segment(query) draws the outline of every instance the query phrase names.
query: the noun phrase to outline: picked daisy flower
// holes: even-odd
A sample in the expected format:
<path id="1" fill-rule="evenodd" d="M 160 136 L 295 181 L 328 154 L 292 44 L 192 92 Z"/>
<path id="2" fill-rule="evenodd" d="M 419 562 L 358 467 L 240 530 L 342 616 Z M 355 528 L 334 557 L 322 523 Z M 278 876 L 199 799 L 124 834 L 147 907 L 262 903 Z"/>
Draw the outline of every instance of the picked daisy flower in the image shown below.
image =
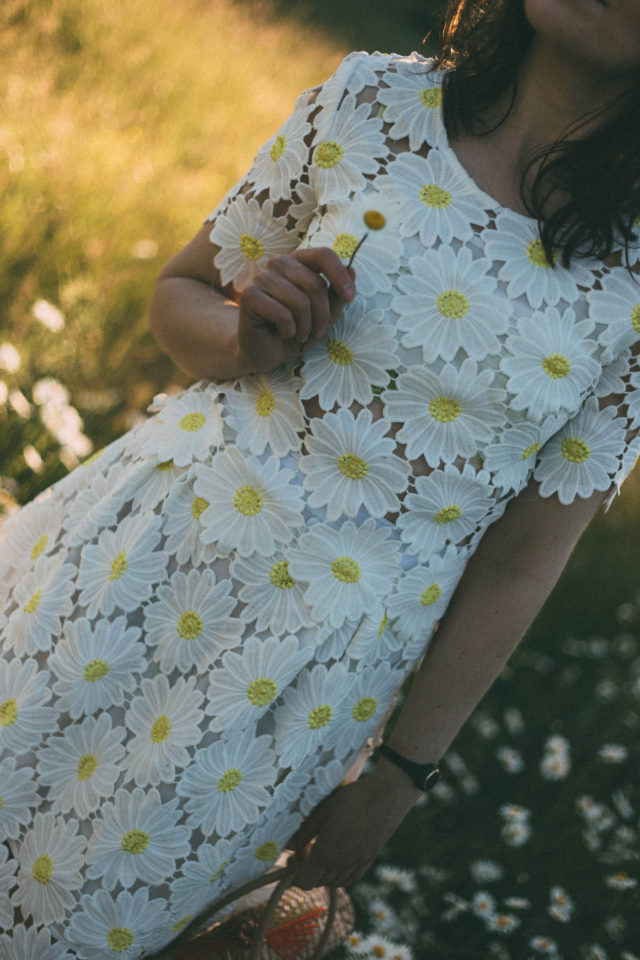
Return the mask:
<path id="1" fill-rule="evenodd" d="M 367 194 L 360 197 L 353 206 L 353 220 L 362 230 L 363 226 L 365 231 L 358 241 L 352 234 L 347 241 L 343 235 L 337 239 L 336 244 L 340 238 L 345 253 L 349 247 L 347 268 L 351 266 L 358 251 L 371 232 L 381 239 L 384 233 L 385 244 L 399 220 L 399 202 L 388 198 L 381 192 L 376 194 Z M 340 250 L 335 250 L 341 255 Z"/>

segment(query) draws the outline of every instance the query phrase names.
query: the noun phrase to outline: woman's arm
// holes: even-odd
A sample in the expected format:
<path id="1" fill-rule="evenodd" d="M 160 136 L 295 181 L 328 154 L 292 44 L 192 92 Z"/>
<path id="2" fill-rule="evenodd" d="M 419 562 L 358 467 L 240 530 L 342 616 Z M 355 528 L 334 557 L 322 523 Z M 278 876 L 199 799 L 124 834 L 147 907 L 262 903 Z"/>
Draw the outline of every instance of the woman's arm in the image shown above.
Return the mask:
<path id="1" fill-rule="evenodd" d="M 181 369 L 196 378 L 222 380 L 273 369 L 281 363 L 294 359 L 310 344 L 323 336 L 355 294 L 353 275 L 331 249 L 321 247 L 294 251 L 291 255 L 275 257 L 239 295 L 231 286 L 224 288 L 212 260 L 218 249 L 209 240 L 211 224 L 205 224 L 191 242 L 166 265 L 157 282 L 150 309 L 150 326 L 160 346 Z"/>
<path id="2" fill-rule="evenodd" d="M 519 640 L 547 599 L 578 539 L 606 495 L 600 492 L 587 499 L 577 499 L 569 506 L 562 505 L 555 496 L 541 499 L 534 481 L 507 508 L 503 516 L 488 529 L 467 566 L 439 628 L 425 654 L 408 696 L 386 741 L 393 749 L 415 762 L 437 762 L 506 663 Z M 337 789 L 316 808 L 286 846 L 305 858 L 296 876 L 295 884 L 307 889 L 326 881 L 336 885 L 353 883 L 360 878 L 421 795 L 408 775 L 382 756 L 372 773 Z M 306 846 L 316 836 L 312 850 Z"/>

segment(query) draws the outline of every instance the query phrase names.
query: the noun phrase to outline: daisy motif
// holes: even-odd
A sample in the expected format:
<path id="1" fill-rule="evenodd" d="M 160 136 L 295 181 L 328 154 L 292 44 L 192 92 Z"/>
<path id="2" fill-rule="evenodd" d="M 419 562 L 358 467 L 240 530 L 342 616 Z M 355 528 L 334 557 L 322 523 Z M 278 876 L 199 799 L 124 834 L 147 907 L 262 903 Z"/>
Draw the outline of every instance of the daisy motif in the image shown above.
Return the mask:
<path id="1" fill-rule="evenodd" d="M 230 840 L 218 839 L 214 845 L 205 843 L 197 848 L 197 860 L 188 860 L 182 865 L 181 876 L 174 880 L 171 885 L 170 901 L 172 914 L 181 918 L 190 914 L 196 916 L 219 897 L 222 891 L 230 887 L 229 876 L 229 865 L 245 842 L 245 837 L 239 835 Z"/>
<path id="2" fill-rule="evenodd" d="M 194 461 L 205 460 L 222 441 L 222 421 L 220 405 L 211 393 L 187 391 L 179 396 L 170 398 L 155 418 L 149 421 L 140 448 L 141 456 L 155 456 L 159 463 L 166 465 L 165 470 L 170 478 L 172 468 L 190 465 Z M 171 484 L 167 483 L 167 492 Z"/>
<path id="3" fill-rule="evenodd" d="M 300 448 L 300 434 L 304 429 L 303 409 L 298 395 L 299 379 L 286 368 L 279 368 L 272 372 L 241 378 L 238 389 L 230 390 L 227 395 L 227 423 L 236 433 L 237 446 L 257 456 L 263 454 L 267 446 L 275 457 L 285 457 L 289 452 Z"/>
<path id="4" fill-rule="evenodd" d="M 337 759 L 333 759 L 321 766 L 316 764 L 314 772 L 314 782 L 306 790 L 299 806 L 301 813 L 305 817 L 327 796 L 342 783 L 345 775 L 345 765 Z"/>
<path id="5" fill-rule="evenodd" d="M 17 876 L 18 886 L 11 898 L 14 906 L 31 917 L 35 925 L 47 925 L 54 922 L 64 922 L 66 913 L 76 905 L 76 894 L 83 882 L 81 871 L 84 863 L 83 855 L 87 842 L 85 837 L 75 835 L 78 823 L 73 820 L 66 822 L 50 813 L 36 813 L 32 827 L 25 835 L 19 850 L 20 867 Z"/>
<path id="6" fill-rule="evenodd" d="M 342 409 L 335 413 L 327 413 L 324 418 L 312 420 L 312 433 L 304 440 L 308 455 L 300 457 L 299 471 L 305 475 L 304 486 L 310 492 L 308 503 L 313 508 L 326 506 L 328 520 L 336 520 L 341 516 L 355 517 L 362 505 L 372 517 L 380 517 L 399 508 L 400 502 L 398 496 L 406 487 L 410 470 L 409 464 L 394 455 L 395 439 L 385 436 L 391 424 L 382 418 L 374 422 L 370 409 L 361 410 L 356 419 L 349 410 Z"/>
<path id="7" fill-rule="evenodd" d="M 632 355 L 630 350 L 625 350 L 614 360 L 602 367 L 601 373 L 598 382 L 593 388 L 593 392 L 596 397 L 607 397 L 612 394 L 624 394 L 626 387 L 626 380 L 633 366 Z"/>
<path id="8" fill-rule="evenodd" d="M 383 310 L 370 310 L 363 299 L 358 298 L 346 308 L 342 315 L 332 326 L 327 337 L 304 354 L 300 398 L 307 399 L 316 396 L 323 410 L 331 410 L 336 403 L 342 406 L 350 406 L 355 400 L 364 406 L 370 403 L 374 395 L 373 387 L 384 387 L 391 381 L 388 371 L 396 368 L 398 364 L 394 340 L 382 323 Z"/>
<path id="9" fill-rule="evenodd" d="M 3 533 L 3 544 L 6 551 L 5 558 L 15 568 L 32 567 L 41 556 L 51 553 L 55 547 L 62 526 L 63 514 L 62 505 L 48 500 L 42 501 L 35 501 L 25 506 L 13 518 L 6 521 Z"/>
<path id="10" fill-rule="evenodd" d="M 280 555 L 269 557 L 263 557 L 256 554 L 247 558 L 236 558 L 232 561 L 231 570 L 234 579 L 241 584 L 237 595 L 245 606 L 239 615 L 244 622 L 256 621 L 256 631 L 267 630 L 273 634 L 296 633 L 302 628 L 312 626 L 313 620 L 304 599 L 306 584 L 295 580 L 291 575 L 287 560 Z"/>
<path id="11" fill-rule="evenodd" d="M 442 73 L 427 69 L 417 72 L 401 69 L 396 73 L 387 72 L 384 77 L 384 82 L 389 86 L 378 89 L 377 99 L 384 107 L 384 122 L 391 124 L 388 136 L 396 141 L 408 137 L 411 151 L 418 151 L 425 142 L 432 146 L 444 145 L 447 141 L 442 112 Z"/>
<path id="12" fill-rule="evenodd" d="M 333 108 L 340 100 L 345 89 L 355 95 L 359 93 L 367 86 L 377 86 L 379 81 L 379 73 L 385 70 L 388 64 L 389 56 L 378 52 L 368 53 L 361 51 L 354 51 L 345 57 L 337 69 L 320 87 L 313 91 L 315 95 L 313 105 L 325 108 L 314 119 L 314 125 L 317 129 L 321 129 L 323 124 L 328 125 L 331 121 Z"/>
<path id="13" fill-rule="evenodd" d="M 349 262 L 366 232 L 366 239 L 357 251 L 356 264 L 358 293 L 365 298 L 371 298 L 377 293 L 390 291 L 392 287 L 392 276 L 396 274 L 402 253 L 402 242 L 396 232 L 386 229 L 367 228 L 364 218 L 368 211 L 371 222 L 375 221 L 374 213 L 386 219 L 379 208 L 383 204 L 376 200 L 375 194 L 369 194 L 365 200 L 358 200 L 354 205 L 338 204 L 329 204 L 319 223 L 319 227 L 309 238 L 309 244 L 315 246 L 327 246 L 335 252 L 345 264 Z"/>
<path id="14" fill-rule="evenodd" d="M 387 599 L 387 610 L 389 619 L 393 621 L 393 630 L 406 642 L 403 646 L 403 658 L 408 659 L 406 643 L 413 641 L 420 650 L 424 648 L 432 633 L 434 627 L 445 611 L 451 596 L 464 569 L 468 554 L 450 545 L 442 556 L 434 555 L 428 564 L 416 567 L 406 573 L 400 581 L 395 592 Z"/>
<path id="15" fill-rule="evenodd" d="M 388 169 L 389 192 L 400 202 L 402 224 L 400 233 L 405 237 L 418 236 L 422 244 L 430 249 L 438 238 L 445 244 L 450 244 L 453 239 L 467 242 L 474 234 L 472 224 L 484 226 L 489 222 L 489 216 L 478 204 L 475 190 L 469 179 L 452 160 L 453 155 L 451 150 L 430 150 L 428 158 L 409 153 L 400 153 Z"/>
<path id="16" fill-rule="evenodd" d="M 257 193 L 267 187 L 271 200 L 288 199 L 290 195 L 290 185 L 298 179 L 308 159 L 309 149 L 305 141 L 312 129 L 306 118 L 308 108 L 301 97 L 297 102 L 293 113 L 280 128 L 261 148 L 256 155 L 249 177 L 256 186 Z"/>
<path id="17" fill-rule="evenodd" d="M 573 411 L 579 406 L 581 397 L 598 379 L 602 366 L 593 356 L 597 343 L 587 338 L 593 327 L 591 319 L 576 323 L 574 310 L 568 309 L 562 314 L 551 306 L 545 312 L 522 318 L 517 322 L 516 331 L 508 337 L 505 346 L 509 354 L 501 359 L 500 368 L 508 377 L 506 388 L 513 396 L 510 405 L 515 410 L 528 410 L 531 418 L 539 422 L 546 414 L 561 410 Z"/>
<path id="18" fill-rule="evenodd" d="M 246 640 L 241 653 L 226 652 L 222 659 L 222 667 L 211 670 L 205 711 L 211 718 L 207 729 L 220 733 L 227 729 L 240 730 L 258 722 L 309 659 L 312 648 L 299 649 L 298 639 L 293 635 L 280 639 L 270 636 L 264 641 L 252 636 Z"/>
<path id="19" fill-rule="evenodd" d="M 287 843 L 301 825 L 302 819 L 300 813 L 290 813 L 287 809 L 278 813 L 266 815 L 261 822 L 253 830 L 248 844 L 242 852 L 244 867 L 243 882 L 261 874 L 274 867 L 279 856 L 286 848 Z"/>
<path id="20" fill-rule="evenodd" d="M 98 620 L 93 629 L 87 619 L 83 618 L 65 623 L 63 635 L 49 659 L 49 666 L 57 679 L 52 688 L 58 698 L 57 707 L 76 719 L 85 713 L 90 715 L 99 710 L 122 705 L 126 695 L 135 690 L 146 667 L 146 650 L 144 644 L 138 642 L 142 632 L 136 627 L 128 627 L 125 616 L 120 616 L 111 621 Z"/>
<path id="21" fill-rule="evenodd" d="M 562 299 L 571 305 L 580 295 L 577 284 L 592 287 L 595 277 L 583 261 L 573 259 L 570 270 L 562 266 L 557 254 L 552 264 L 548 260 L 540 238 L 536 221 L 503 210 L 496 218 L 496 231 L 485 231 L 485 254 L 490 259 L 504 262 L 497 275 L 506 285 L 508 299 L 515 299 L 524 294 L 532 308 L 538 309 L 544 304 L 554 306 Z"/>
<path id="22" fill-rule="evenodd" d="M 588 295 L 589 316 L 595 323 L 603 326 L 599 341 L 605 349 L 603 357 L 604 362 L 610 362 L 623 351 L 637 343 L 640 338 L 640 285 L 635 278 L 623 273 L 622 275 L 608 276 L 606 282 L 606 290 L 591 290 Z"/>
<path id="23" fill-rule="evenodd" d="M 15 874 L 19 866 L 18 861 L 11 858 L 7 844 L 3 843 L 0 847 L 0 923 L 4 929 L 12 929 L 14 922 L 14 912 L 10 900 L 10 891 L 15 885 Z M 11 956 L 2 952 L 2 946 L 7 946 L 7 941 L 4 935 L 0 935 L 0 956 Z"/>
<path id="24" fill-rule="evenodd" d="M 388 660 L 401 649 L 402 642 L 399 636 L 392 626 L 386 609 L 382 615 L 366 616 L 360 620 L 345 651 L 347 656 L 357 660 L 366 658 L 370 662 L 381 660 Z"/>
<path id="25" fill-rule="evenodd" d="M 97 810 L 102 799 L 113 795 L 114 785 L 120 774 L 119 764 L 125 752 L 122 742 L 126 732 L 122 727 L 113 728 L 108 714 L 101 714 L 98 718 L 88 717 L 83 722 L 69 725 L 60 736 L 50 736 L 45 745 L 39 752 L 37 766 L 39 781 L 50 787 L 49 798 L 53 800 L 52 812 L 67 814 L 72 811 L 82 820 Z"/>
<path id="26" fill-rule="evenodd" d="M 51 943 L 51 933 L 45 928 L 38 929 L 34 926 L 27 927 L 23 924 L 13 925 L 13 910 L 12 919 L 6 923 L 11 929 L 11 934 L 0 934 L 0 955 L 3 959 L 12 960 L 16 958 L 23 960 L 75 960 L 63 942 Z"/>
<path id="27" fill-rule="evenodd" d="M 16 770 L 16 760 L 12 757 L 8 757 L 0 763 L 0 843 L 7 838 L 17 839 L 20 835 L 21 827 L 30 823 L 33 817 L 33 811 L 41 802 L 36 784 L 33 779 L 34 771 L 32 767 L 22 767 Z"/>
<path id="28" fill-rule="evenodd" d="M 194 747 L 201 739 L 202 733 L 198 726 L 203 716 L 201 708 L 203 694 L 194 688 L 197 679 L 180 677 L 170 686 L 165 674 L 157 674 L 152 680 L 142 679 L 140 686 L 140 695 L 132 699 L 125 716 L 125 726 L 134 736 L 127 742 L 127 756 L 123 767 L 138 786 L 157 785 L 162 782 L 172 782 L 175 778 L 176 768 L 184 768 L 190 761 L 189 747 Z"/>
<path id="29" fill-rule="evenodd" d="M 186 825 L 176 825 L 182 815 L 177 798 L 162 804 L 158 791 L 154 788 L 146 792 L 137 787 L 131 791 L 122 789 L 116 792 L 113 800 L 102 804 L 102 819 L 94 819 L 94 831 L 90 838 L 86 856 L 88 867 L 87 876 L 91 879 L 99 879 L 104 889 L 112 891 L 118 883 L 128 889 L 138 880 L 148 884 L 158 884 L 175 872 L 176 860 L 187 856 L 190 848 L 190 830 Z"/>
<path id="30" fill-rule="evenodd" d="M 351 685 L 339 708 L 336 718 L 337 737 L 333 749 L 336 757 L 341 760 L 352 752 L 361 748 L 369 737 L 373 735 L 382 723 L 395 694 L 402 684 L 405 675 L 400 671 L 392 669 L 389 664 L 384 662 L 374 666 L 364 667 L 356 676 L 355 683 Z"/>
<path id="31" fill-rule="evenodd" d="M 576 496 L 586 498 L 596 491 L 606 491 L 611 485 L 611 476 L 616 474 L 618 467 L 617 457 L 625 443 L 625 421 L 621 418 L 614 419 L 617 413 L 614 407 L 608 406 L 599 411 L 597 400 L 590 398 L 585 403 L 580 413 L 566 424 L 545 446 L 534 474 L 536 480 L 540 481 L 540 495 L 546 497 L 556 493 L 561 503 L 570 504 Z"/>
<path id="32" fill-rule="evenodd" d="M 98 615 L 108 616 L 117 608 L 124 612 L 134 611 L 152 595 L 155 585 L 164 580 L 168 557 L 166 553 L 155 550 L 161 535 L 162 517 L 150 512 L 126 517 L 119 524 L 115 531 L 103 530 L 96 544 L 86 544 L 82 549 L 76 587 L 81 591 L 79 603 L 86 606 L 87 616 L 92 619 Z"/>
<path id="33" fill-rule="evenodd" d="M 175 557 L 178 565 L 189 564 L 196 567 L 205 561 L 211 561 L 219 554 L 214 544 L 204 544 L 200 537 L 201 529 L 199 518 L 210 503 L 203 498 L 197 496 L 193 488 L 193 479 L 189 473 L 189 478 L 174 485 L 167 498 L 163 512 L 164 521 L 163 532 L 166 536 L 165 549 L 167 553 Z"/>
<path id="34" fill-rule="evenodd" d="M 197 466 L 194 491 L 210 503 L 199 518 L 202 526 L 201 538 L 206 543 L 217 542 L 222 546 L 234 547 L 240 556 L 248 556 L 256 552 L 264 556 L 272 556 L 277 550 L 276 544 L 287 543 L 302 520 L 302 488 L 290 483 L 294 478 L 294 471 L 279 468 L 279 463 L 273 456 L 263 463 L 252 457 L 245 458 L 235 447 L 229 447 L 214 456 L 210 464 Z"/>
<path id="35" fill-rule="evenodd" d="M 483 452 L 484 466 L 493 476 L 492 482 L 495 487 L 500 487 L 505 493 L 511 490 L 520 491 L 525 484 L 535 465 L 537 453 L 541 448 L 545 438 L 539 425 L 528 423 L 523 423 L 509 428 L 502 433 L 496 442 L 487 446 Z"/>
<path id="36" fill-rule="evenodd" d="M 375 521 L 370 518 L 358 527 L 347 521 L 337 530 L 319 522 L 299 536 L 295 547 L 291 547 L 287 552 L 289 567 L 295 579 L 305 580 L 309 585 L 305 593 L 305 600 L 311 607 L 314 618 L 320 622 L 325 621 L 334 628 L 340 627 L 346 619 L 356 619 L 378 607 L 392 588 L 393 580 L 398 573 L 397 556 L 398 544 L 388 539 L 388 530 L 376 528 Z"/>
<path id="37" fill-rule="evenodd" d="M 123 488 L 121 494 L 121 502 L 132 497 L 132 511 L 143 511 L 152 510 L 163 501 L 179 479 L 186 473 L 187 467 L 177 467 L 172 460 L 156 462 L 156 457 L 134 463 L 127 469 L 123 481 Z"/>
<path id="38" fill-rule="evenodd" d="M 411 367 L 398 377 L 396 390 L 384 391 L 385 414 L 388 419 L 403 424 L 395 438 L 406 445 L 407 458 L 415 459 L 423 455 L 430 467 L 437 467 L 441 460 L 450 464 L 458 457 L 470 458 L 477 452 L 480 445 L 493 438 L 496 427 L 504 423 L 506 416 L 503 390 L 489 388 L 495 373 L 489 369 L 478 373 L 475 361 L 467 357 L 458 369 L 448 363 L 438 375 L 423 367 Z"/>
<path id="39" fill-rule="evenodd" d="M 4 632 L 7 648 L 13 651 L 16 656 L 33 655 L 40 651 L 49 650 L 53 640 L 60 632 L 63 618 L 68 617 L 73 608 L 71 597 L 76 588 L 73 579 L 77 570 L 74 565 L 64 563 L 66 553 L 62 552 L 52 557 L 43 556 L 36 561 L 34 567 L 18 581 L 11 596 L 17 606 L 9 616 Z"/>
<path id="40" fill-rule="evenodd" d="M 237 195 L 224 212 L 217 215 L 209 237 L 212 243 L 220 248 L 213 261 L 220 272 L 222 286 L 232 283 L 237 291 L 242 291 L 266 265 L 270 258 L 290 253 L 297 248 L 299 241 L 297 234 L 287 229 L 286 219 L 275 217 L 271 199 L 260 203 L 253 198 L 248 200 L 242 195 Z"/>
<path id="41" fill-rule="evenodd" d="M 111 960 L 116 956 L 125 960 L 134 960 L 144 953 L 148 955 L 160 946 L 158 930 L 167 926 L 168 918 L 164 899 L 149 899 L 149 891 L 142 887 L 132 893 L 127 890 L 121 891 L 116 898 L 105 890 L 98 889 L 92 896 L 82 896 L 80 909 L 72 915 L 67 932 L 67 939 L 81 960 Z"/>
<path id="42" fill-rule="evenodd" d="M 198 673 L 206 672 L 222 650 L 238 644 L 242 631 L 242 622 L 231 615 L 238 601 L 231 595 L 232 583 L 229 579 L 218 582 L 212 569 L 201 571 L 191 569 L 187 575 L 177 571 L 166 584 L 158 589 L 153 603 L 146 607 L 144 614 L 146 643 L 155 647 L 154 656 L 163 671 L 169 673 L 177 667 L 184 674 L 195 666 Z"/>
<path id="43" fill-rule="evenodd" d="M 116 525 L 118 514 L 123 505 L 121 485 L 127 473 L 127 468 L 120 463 L 115 463 L 103 474 L 96 472 L 90 483 L 78 490 L 73 501 L 73 509 L 68 509 L 63 522 L 65 530 L 65 541 L 72 547 L 81 546 L 99 534 L 102 529 Z"/>
<path id="44" fill-rule="evenodd" d="M 314 660 L 321 663 L 341 658 L 361 626 L 365 618 L 361 617 L 354 620 L 347 618 L 339 628 L 334 628 L 328 625 L 321 627 L 315 626 L 314 630 L 310 632 L 315 645 Z"/>
<path id="45" fill-rule="evenodd" d="M 276 813 L 285 812 L 289 813 L 292 809 L 299 810 L 301 795 L 313 778 L 317 765 L 317 759 L 312 755 L 291 769 L 275 787 L 272 801 L 263 815 L 263 820 L 267 823 Z"/>
<path id="46" fill-rule="evenodd" d="M 630 394 L 627 400 L 627 415 L 630 422 L 629 425 L 630 429 L 636 429 L 640 424 L 640 371 L 636 371 L 631 374 L 629 381 Z"/>
<path id="47" fill-rule="evenodd" d="M 355 679 L 353 675 L 347 674 L 343 663 L 335 663 L 330 668 L 317 664 L 299 674 L 296 687 L 285 690 L 283 705 L 276 710 L 274 735 L 276 748 L 281 766 L 294 766 L 321 749 L 330 749 L 334 744 L 339 733 L 338 724 L 341 703 Z"/>
<path id="48" fill-rule="evenodd" d="M 271 737 L 267 735 L 257 736 L 254 728 L 250 727 L 243 731 L 234 731 L 228 739 L 220 740 L 199 751 L 194 761 L 183 774 L 176 787 L 179 796 L 187 799 L 184 807 L 190 815 L 187 822 L 191 829 L 200 827 L 205 836 L 227 837 L 232 833 L 246 830 L 246 825 L 255 822 L 269 802 L 277 774 L 277 767 Z"/>
<path id="49" fill-rule="evenodd" d="M 30 658 L 23 663 L 16 659 L 8 661 L 4 658 L 0 658 L 0 749 L 19 753 L 33 750 L 44 735 L 57 727 L 57 713 L 52 707 L 44 706 L 52 697 L 49 687 L 50 675 L 47 671 L 39 671 L 36 662 Z"/>
<path id="50" fill-rule="evenodd" d="M 386 155 L 385 138 L 381 131 L 382 120 L 370 116 L 371 106 L 367 102 L 357 106 L 354 94 L 347 94 L 335 114 L 331 126 L 318 131 L 314 140 L 314 146 L 309 174 L 309 181 L 316 194 L 318 206 L 346 199 L 350 193 L 362 190 L 367 182 L 365 174 L 374 174 L 378 171 L 379 159 Z"/>
<path id="51" fill-rule="evenodd" d="M 464 247 L 456 256 L 451 247 L 443 245 L 429 256 L 429 269 L 425 271 L 425 259 L 412 257 L 409 263 L 411 273 L 400 277 L 396 286 L 401 292 L 391 300 L 392 309 L 399 315 L 398 327 L 405 332 L 402 338 L 403 345 L 409 347 L 421 347 L 425 363 L 431 363 L 438 357 L 451 362 L 460 348 L 473 360 L 480 360 L 489 354 L 498 354 L 501 349 L 498 337 L 507 330 L 508 316 L 503 302 L 495 296 L 496 280 L 487 273 L 492 265 L 486 259 L 473 260 L 471 252 Z"/>

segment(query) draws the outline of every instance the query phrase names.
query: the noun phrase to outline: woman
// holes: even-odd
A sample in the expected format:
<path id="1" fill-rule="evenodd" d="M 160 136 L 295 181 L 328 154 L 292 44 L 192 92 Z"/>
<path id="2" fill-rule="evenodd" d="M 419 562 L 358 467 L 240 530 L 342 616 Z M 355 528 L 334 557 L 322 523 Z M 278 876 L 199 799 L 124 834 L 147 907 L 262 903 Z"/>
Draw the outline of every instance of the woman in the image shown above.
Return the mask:
<path id="1" fill-rule="evenodd" d="M 140 956 L 157 950 L 221 893 L 268 869 L 286 848 L 298 857 L 297 886 L 350 884 L 360 877 L 421 795 L 423 783 L 502 666 L 550 591 L 581 532 L 610 491 L 619 487 L 638 451 L 640 373 L 633 350 L 640 331 L 640 290 L 623 260 L 635 265 L 633 222 L 640 210 L 636 186 L 640 11 L 633 1 L 518 0 L 481 4 L 460 0 L 448 14 L 439 71 L 419 57 L 350 55 L 323 88 L 301 95 L 291 118 L 258 154 L 253 168 L 161 275 L 150 312 L 160 346 L 200 382 L 176 398 L 158 398 L 155 417 L 112 445 L 5 526 L 6 585 L 0 691 L 5 796 L 1 920 L 10 930 L 0 942 L 22 960 L 37 942 L 54 957 Z M 380 732 L 399 686 L 418 665 L 414 684 L 372 773 L 341 786 L 369 739 Z"/>

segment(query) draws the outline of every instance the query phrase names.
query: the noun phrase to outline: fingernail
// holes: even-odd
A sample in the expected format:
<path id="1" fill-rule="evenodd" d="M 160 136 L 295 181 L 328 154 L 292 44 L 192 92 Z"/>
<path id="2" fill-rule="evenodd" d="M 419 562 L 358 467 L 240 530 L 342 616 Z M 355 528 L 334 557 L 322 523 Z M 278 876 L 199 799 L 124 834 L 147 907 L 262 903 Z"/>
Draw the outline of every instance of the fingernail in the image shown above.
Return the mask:
<path id="1" fill-rule="evenodd" d="M 317 334 L 317 339 L 322 339 L 325 335 L 327 331 L 327 327 L 318 329 Z"/>
<path id="2" fill-rule="evenodd" d="M 352 300 L 355 296 L 355 288 L 351 285 L 346 285 L 343 289 L 343 294 L 345 299 Z"/>

